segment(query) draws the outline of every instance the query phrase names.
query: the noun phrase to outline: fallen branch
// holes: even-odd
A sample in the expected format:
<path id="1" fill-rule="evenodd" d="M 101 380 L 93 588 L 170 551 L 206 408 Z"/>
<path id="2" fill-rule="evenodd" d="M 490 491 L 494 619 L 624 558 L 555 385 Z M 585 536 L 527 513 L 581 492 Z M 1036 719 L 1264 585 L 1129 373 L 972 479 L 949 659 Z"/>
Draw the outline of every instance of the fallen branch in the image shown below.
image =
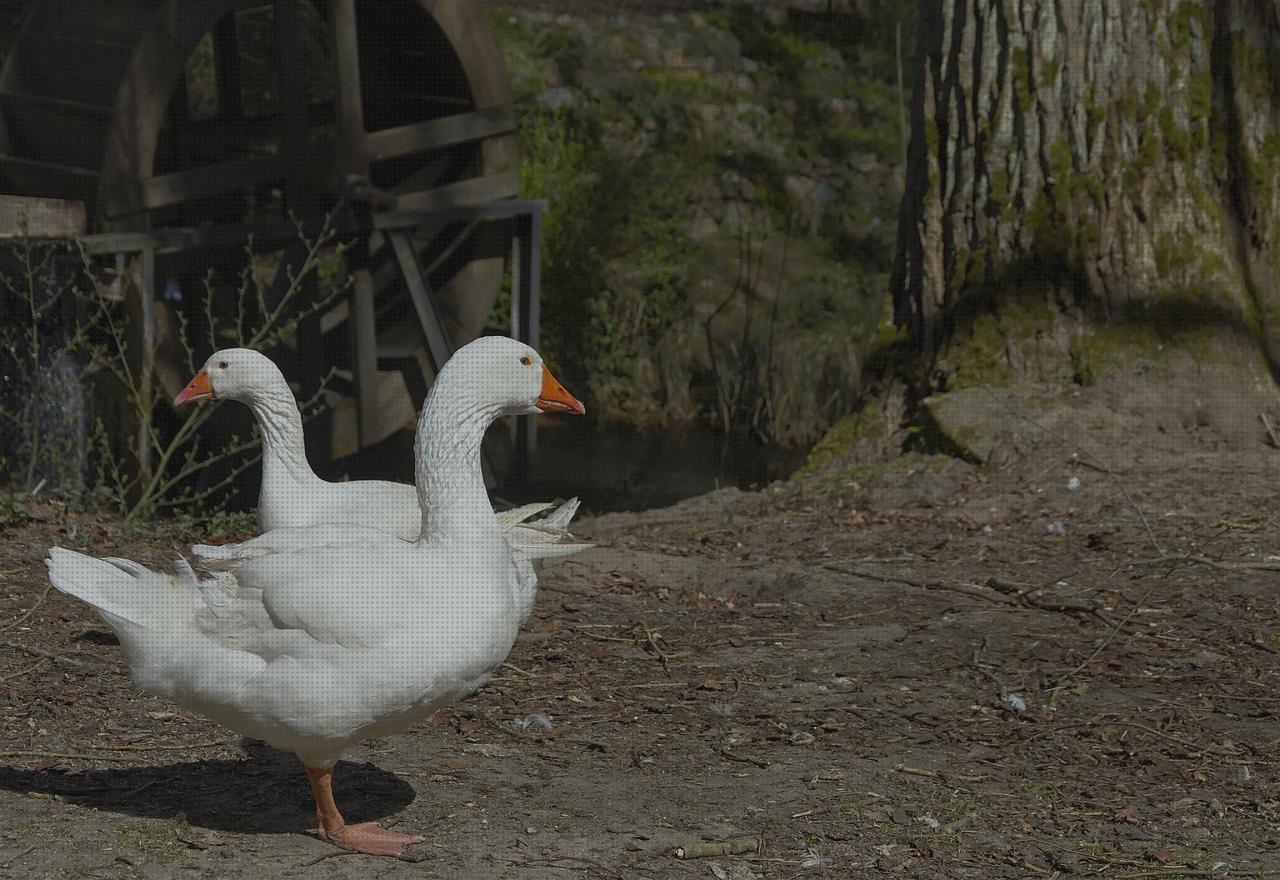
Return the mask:
<path id="1" fill-rule="evenodd" d="M 740 855 L 757 852 L 759 848 L 759 838 L 751 837 L 712 842 L 699 841 L 680 845 L 674 848 L 673 853 L 677 859 L 683 860 Z"/>
<path id="2" fill-rule="evenodd" d="M 898 575 L 888 575 L 863 569 L 848 568 L 832 564 L 823 564 L 823 568 L 850 576 L 868 579 L 886 583 L 900 583 L 924 589 L 948 591 L 958 593 L 998 604 L 1011 605 L 1015 603 L 997 594 L 986 592 L 975 586 L 945 583 L 940 581 L 929 581 Z"/>
<path id="3" fill-rule="evenodd" d="M 1263 425 L 1267 435 L 1269 443 L 1273 448 L 1280 449 L 1280 438 L 1278 438 L 1268 416 L 1265 412 L 1260 412 L 1259 417 Z"/>
<path id="4" fill-rule="evenodd" d="M 8 674 L 4 676 L 0 676 L 0 684 L 9 682 L 28 674 L 38 670 L 49 663 L 49 658 L 42 658 L 34 664 L 28 667 L 13 673 Z"/>
<path id="5" fill-rule="evenodd" d="M 105 664 L 88 664 L 82 661 L 42 648 L 0 638 L 0 647 L 8 648 L 26 653 L 30 655 L 43 658 L 66 665 L 73 669 L 80 670 L 92 669 L 107 670 L 111 668 Z"/>
<path id="6" fill-rule="evenodd" d="M 549 856 L 551 857 L 529 858 L 521 860 L 499 859 L 515 867 L 544 867 L 585 872 L 593 869 L 605 872 L 609 876 L 623 880 L 622 875 L 610 867 L 590 858 L 573 856 Z M 579 862 L 583 865 L 566 865 L 561 862 Z"/>
<path id="7" fill-rule="evenodd" d="M 646 624 L 640 623 L 643 628 L 647 643 L 657 655 L 660 660 L 665 675 L 670 679 L 670 671 L 668 667 L 668 656 L 660 646 L 659 641 L 665 641 L 659 633 L 652 630 Z"/>
<path id="8" fill-rule="evenodd" d="M 1060 682 L 1055 685 L 1050 703 L 1051 707 L 1056 700 L 1057 692 L 1062 688 L 1091 663 L 1109 646 L 1151 595 L 1155 588 L 1151 588 L 1130 610 L 1123 619 L 1114 625 L 1111 630 L 1090 655 L 1076 667 Z"/>
<path id="9" fill-rule="evenodd" d="M 1205 869 L 1173 868 L 1166 868 L 1116 875 L 1116 880 L 1139 880 L 1139 878 L 1170 877 L 1221 877 L 1225 876 L 1224 872 Z M 1258 878 L 1280 876 L 1280 871 L 1243 870 L 1240 875 Z"/>
<path id="10" fill-rule="evenodd" d="M 130 757 L 118 755 L 89 755 L 33 750 L 0 750 L 0 757 L 36 757 L 52 759 L 86 761 L 90 762 L 99 761 L 109 761 L 124 762 L 134 760 Z"/>
<path id="11" fill-rule="evenodd" d="M 1021 741 L 1022 745 L 1066 730 L 1079 729 L 1089 729 L 1103 727 L 1118 727 L 1138 730 L 1198 752 L 1206 752 L 1219 755 L 1230 755 L 1231 753 L 1216 749 L 1168 734 L 1140 723 L 1120 721 L 1089 721 L 1058 726 L 1046 731 L 1039 732 Z"/>
<path id="12" fill-rule="evenodd" d="M 1221 570 L 1237 571 L 1242 570 L 1273 571 L 1280 571 L 1280 563 L 1223 562 L 1199 555 L 1189 554 L 1179 554 L 1175 555 L 1165 554 L 1160 556 L 1136 561 L 1138 565 L 1154 565 L 1172 563 L 1191 563 L 1203 565 Z"/>
<path id="13" fill-rule="evenodd" d="M 19 617 L 12 621 L 0 626 L 0 631 L 5 631 L 19 627 L 33 616 L 43 603 L 52 589 L 52 585 L 50 582 L 45 588 L 36 601 L 30 608 Z"/>
<path id="14" fill-rule="evenodd" d="M 83 744 L 83 748 L 95 750 L 120 751 L 177 751 L 226 746 L 225 740 L 220 739 L 203 742 L 188 744 L 131 745 L 101 745 Z"/>
<path id="15" fill-rule="evenodd" d="M 469 711 L 461 714 L 465 717 L 474 720 L 478 720 L 510 737 L 520 740 L 524 739 L 521 734 L 484 713 L 479 711 Z"/>
<path id="16" fill-rule="evenodd" d="M 719 749 L 719 754 L 729 760 L 742 763 L 749 763 L 760 768 L 766 768 L 770 766 L 770 762 L 764 759 L 758 758 L 751 756 L 738 754 L 730 750 L 729 746 L 725 745 Z"/>

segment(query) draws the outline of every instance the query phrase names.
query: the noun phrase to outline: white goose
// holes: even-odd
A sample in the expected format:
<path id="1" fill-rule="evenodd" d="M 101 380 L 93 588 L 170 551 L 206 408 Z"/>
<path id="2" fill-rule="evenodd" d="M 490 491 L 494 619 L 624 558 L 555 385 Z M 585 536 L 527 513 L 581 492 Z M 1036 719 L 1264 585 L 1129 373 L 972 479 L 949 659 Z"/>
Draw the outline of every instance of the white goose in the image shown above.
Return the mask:
<path id="1" fill-rule="evenodd" d="M 174 400 L 175 406 L 208 399 L 231 399 L 247 404 L 259 427 L 262 443 L 262 476 L 258 507 L 259 526 L 263 532 L 331 523 L 348 523 L 372 526 L 410 540 L 417 538 L 422 519 L 417 492 L 413 485 L 377 480 L 330 482 L 319 477 L 307 461 L 301 415 L 284 375 L 270 358 L 250 349 L 235 348 L 216 351 Z M 532 504 L 496 514 L 513 549 L 534 551 L 567 538 L 567 527 L 579 507 L 576 497 L 543 519 L 527 524 L 529 517 L 550 508 L 551 504 Z"/>
<path id="2" fill-rule="evenodd" d="M 460 349 L 440 372 L 421 413 L 415 444 L 417 490 L 422 510 L 420 537 L 411 543 L 369 527 L 320 528 L 333 542 L 245 560 L 227 572 L 201 580 L 182 562 L 183 577 L 161 575 L 129 561 L 97 559 L 54 547 L 46 560 L 53 586 L 94 606 L 118 635 L 136 684 L 238 731 L 299 755 L 312 785 L 321 837 L 347 850 L 392 856 L 421 838 L 385 830 L 373 823 L 346 825 L 333 800 L 331 770 L 346 749 L 360 740 L 399 732 L 480 686 L 504 659 L 515 640 L 524 597 L 511 550 L 488 501 L 480 467 L 480 446 L 487 427 L 502 414 L 550 411 L 583 412 L 581 404 L 552 378 L 533 349 L 508 338 L 484 337 Z"/>

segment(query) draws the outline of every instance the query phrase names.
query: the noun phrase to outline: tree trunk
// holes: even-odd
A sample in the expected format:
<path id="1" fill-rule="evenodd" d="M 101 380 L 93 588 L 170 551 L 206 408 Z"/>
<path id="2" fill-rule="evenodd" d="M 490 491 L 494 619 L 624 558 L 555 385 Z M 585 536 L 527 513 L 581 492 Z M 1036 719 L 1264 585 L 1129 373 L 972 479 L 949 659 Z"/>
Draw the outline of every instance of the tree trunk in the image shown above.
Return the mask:
<path id="1" fill-rule="evenodd" d="M 1280 268 L 1275 251 L 1280 191 L 1275 181 L 1280 139 L 1280 2 L 1268 0 L 922 0 L 908 167 L 892 286 L 896 322 L 909 329 L 915 348 L 931 360 L 976 303 L 1030 281 L 1046 279 L 1059 295 L 1104 317 L 1155 311 L 1223 325 L 1257 343 L 1274 373 L 1280 361 Z"/>

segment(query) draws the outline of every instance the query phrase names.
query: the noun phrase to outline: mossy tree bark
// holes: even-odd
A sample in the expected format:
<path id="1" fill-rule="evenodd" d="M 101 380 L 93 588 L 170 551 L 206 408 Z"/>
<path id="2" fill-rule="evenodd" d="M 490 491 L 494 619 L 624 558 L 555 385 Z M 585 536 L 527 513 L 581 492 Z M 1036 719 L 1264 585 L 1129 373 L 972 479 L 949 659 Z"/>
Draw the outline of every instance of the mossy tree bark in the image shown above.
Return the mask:
<path id="1" fill-rule="evenodd" d="M 1011 286 L 1046 277 L 1058 292 L 1106 317 L 1138 310 L 1171 310 L 1227 323 L 1257 342 L 1274 372 L 1280 361 L 1280 267 L 1276 251 L 1280 202 L 1280 3 L 1270 0 L 922 0 L 907 179 L 892 286 L 896 321 L 909 329 L 915 348 L 931 359 L 974 305 Z"/>

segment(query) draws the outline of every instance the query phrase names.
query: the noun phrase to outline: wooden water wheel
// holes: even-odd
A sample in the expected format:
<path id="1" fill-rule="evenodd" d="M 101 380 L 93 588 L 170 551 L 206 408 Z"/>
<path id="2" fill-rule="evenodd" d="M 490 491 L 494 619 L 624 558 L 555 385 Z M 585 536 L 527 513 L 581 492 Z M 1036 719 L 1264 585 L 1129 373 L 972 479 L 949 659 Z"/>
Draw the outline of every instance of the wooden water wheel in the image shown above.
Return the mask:
<path id="1" fill-rule="evenodd" d="M 517 194 L 516 142 L 505 72 L 481 4 L 460 0 L 283 0 L 247 3 L 229 0 L 44 0 L 35 4 L 0 75 L 0 189 L 8 193 L 83 201 L 92 232 L 116 232 L 256 222 L 318 215 L 338 199 L 376 194 L 366 213 L 394 202 L 396 210 L 413 211 L 481 204 Z M 511 227 L 444 219 L 403 230 L 369 233 L 352 253 L 353 292 L 307 329 L 287 374 L 315 380 L 332 366 L 339 371 L 330 449 L 338 457 L 374 443 L 409 424 L 444 345 L 457 346 L 479 333 L 496 300 L 511 242 Z M 157 285 L 192 282 L 210 266 L 244 264 L 242 247 L 224 248 L 221 254 L 197 250 L 158 260 Z M 166 346 L 163 332 L 153 347 L 156 373 L 168 394 L 177 392 L 188 370 L 176 345 Z M 429 339 L 421 296 L 412 296 L 416 271 L 447 338 Z"/>

